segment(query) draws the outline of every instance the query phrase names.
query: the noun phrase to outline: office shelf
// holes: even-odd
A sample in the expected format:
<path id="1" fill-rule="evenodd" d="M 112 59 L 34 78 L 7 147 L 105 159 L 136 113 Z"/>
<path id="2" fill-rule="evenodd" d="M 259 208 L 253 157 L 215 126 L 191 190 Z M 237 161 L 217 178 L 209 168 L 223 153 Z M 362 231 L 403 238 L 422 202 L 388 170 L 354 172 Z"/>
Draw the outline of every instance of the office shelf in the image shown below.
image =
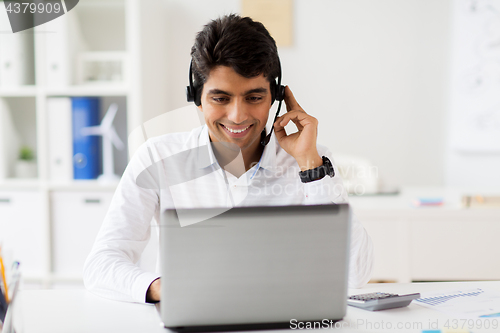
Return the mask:
<path id="1" fill-rule="evenodd" d="M 0 190 L 36 190 L 40 188 L 41 184 L 39 180 L 40 179 L 34 178 L 36 179 L 24 179 L 10 178 L 4 180 L 0 182 Z"/>
<path id="2" fill-rule="evenodd" d="M 21 144 L 31 145 L 35 153 L 37 165 L 37 179 L 15 179 L 12 174 L 0 176 L 0 242 L 4 244 L 3 253 L 8 255 L 5 260 L 16 260 L 20 254 L 24 255 L 23 271 L 28 273 L 25 280 L 34 285 L 50 286 L 59 282 L 81 284 L 82 279 L 80 269 L 83 265 L 84 254 L 81 249 L 88 251 L 102 222 L 118 182 L 102 183 L 96 180 L 57 182 L 50 179 L 49 156 L 48 99 L 56 97 L 91 96 L 100 97 L 103 114 L 111 103 L 118 103 L 119 111 L 114 122 L 118 135 L 127 144 L 129 132 L 141 126 L 144 116 L 143 112 L 151 105 L 166 111 L 166 101 L 150 91 L 167 91 L 166 80 L 158 80 L 159 75 L 166 77 L 166 64 L 159 63 L 151 66 L 151 54 L 165 54 L 167 48 L 164 33 L 160 28 L 166 16 L 163 0 L 142 1 L 138 0 L 81 0 L 74 9 L 53 21 L 34 28 L 32 55 L 34 66 L 33 80 L 27 81 L 27 85 L 13 85 L 3 82 L 0 88 L 0 102 L 7 106 L 8 116 L 19 134 Z M 85 83 L 79 72 L 82 59 L 90 54 L 105 57 L 116 56 L 124 61 L 120 75 L 108 76 L 108 81 Z M 62 55 L 59 59 L 68 71 L 57 81 L 51 73 L 54 50 L 53 46 L 54 37 L 60 38 L 56 55 Z M 127 149 L 121 152 L 115 151 L 115 167 L 122 173 L 128 161 Z M 18 229 L 24 225 L 34 228 L 30 234 L 30 241 L 22 240 L 23 248 L 17 248 L 12 240 L 26 238 Z M 82 231 L 69 242 L 64 241 L 67 233 L 77 229 Z M 65 28 L 71 29 L 71 33 L 64 34 Z M 82 41 L 81 48 L 73 48 Z M 92 225 L 91 229 L 86 228 L 85 223 Z M 78 262 L 71 262 L 72 258 L 77 258 Z M 0 161 L 6 160 L 1 155 Z M 151 41 L 145 45 L 144 40 Z M 71 224 L 79 221 L 78 225 Z"/>
<path id="3" fill-rule="evenodd" d="M 97 191 L 97 192 L 101 191 L 114 192 L 119 182 L 102 183 L 96 180 L 73 180 L 75 181 L 65 183 L 63 182 L 52 182 L 48 184 L 48 189 L 51 191 Z"/>
<path id="4" fill-rule="evenodd" d="M 38 94 L 37 93 L 38 90 L 36 86 L 31 85 L 31 86 L 9 87 L 0 87 L 0 97 L 34 97 Z"/>
<path id="5" fill-rule="evenodd" d="M 44 93 L 49 97 L 72 96 L 127 96 L 130 92 L 129 88 L 125 85 L 88 85 L 84 86 L 74 86 L 62 88 L 47 88 Z"/>
<path id="6" fill-rule="evenodd" d="M 471 189 L 445 188 L 419 188 L 403 188 L 399 195 L 379 197 L 350 197 L 350 203 L 354 213 L 366 229 L 374 244 L 374 268 L 372 277 L 374 281 L 391 281 L 403 283 L 414 281 L 444 281 L 500 279 L 500 267 L 491 264 L 500 250 L 500 244 L 496 236 L 500 231 L 500 208 L 464 208 L 461 203 L 462 196 L 471 194 Z M 412 203 L 416 198 L 438 197 L 443 199 L 443 205 L 435 207 L 415 207 Z M 500 191 L 479 190 L 475 193 L 500 195 Z"/>

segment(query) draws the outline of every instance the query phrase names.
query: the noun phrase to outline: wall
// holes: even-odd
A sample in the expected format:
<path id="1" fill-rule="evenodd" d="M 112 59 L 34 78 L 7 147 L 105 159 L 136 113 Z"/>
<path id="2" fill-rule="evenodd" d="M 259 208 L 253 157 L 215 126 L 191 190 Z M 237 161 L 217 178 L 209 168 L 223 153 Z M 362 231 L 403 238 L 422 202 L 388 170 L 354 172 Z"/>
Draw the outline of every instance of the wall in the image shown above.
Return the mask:
<path id="1" fill-rule="evenodd" d="M 450 24 L 450 0 L 294 0 L 294 46 L 279 49 L 283 70 L 283 81 L 290 86 L 302 107 L 320 120 L 319 141 L 330 148 L 334 153 L 363 156 L 370 159 L 379 169 L 379 175 L 387 186 L 439 186 L 445 184 L 444 165 L 446 125 L 448 59 Z M 222 14 L 240 11 L 240 2 L 235 0 L 186 1 L 182 0 L 164 0 L 167 5 L 167 31 L 165 35 L 169 42 L 168 65 L 168 89 L 166 93 L 169 109 L 186 106 L 184 89 L 188 82 L 189 52 L 196 33 L 208 21 Z"/>

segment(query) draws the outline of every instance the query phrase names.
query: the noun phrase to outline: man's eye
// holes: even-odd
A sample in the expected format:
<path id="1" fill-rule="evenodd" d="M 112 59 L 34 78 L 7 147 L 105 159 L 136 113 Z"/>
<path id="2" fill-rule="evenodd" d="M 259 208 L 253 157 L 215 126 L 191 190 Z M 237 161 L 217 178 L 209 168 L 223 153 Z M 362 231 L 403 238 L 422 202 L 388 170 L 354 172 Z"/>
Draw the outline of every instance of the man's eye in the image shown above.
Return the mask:
<path id="1" fill-rule="evenodd" d="M 251 102 L 257 102 L 262 100 L 262 97 L 258 96 L 252 96 L 248 97 L 248 100 Z"/>
<path id="2" fill-rule="evenodd" d="M 223 103 L 227 101 L 228 99 L 224 97 L 213 97 L 212 100 L 217 103 Z"/>

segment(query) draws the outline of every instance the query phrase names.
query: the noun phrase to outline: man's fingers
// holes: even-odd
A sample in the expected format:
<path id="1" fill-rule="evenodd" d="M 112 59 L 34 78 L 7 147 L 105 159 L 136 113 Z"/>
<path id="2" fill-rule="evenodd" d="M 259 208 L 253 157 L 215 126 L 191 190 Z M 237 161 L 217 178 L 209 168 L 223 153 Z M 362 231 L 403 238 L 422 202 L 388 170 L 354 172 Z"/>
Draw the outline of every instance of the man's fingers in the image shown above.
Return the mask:
<path id="1" fill-rule="evenodd" d="M 279 142 L 280 142 L 282 138 L 286 137 L 287 135 L 286 131 L 284 127 L 279 125 L 279 122 L 277 122 L 274 126 L 275 131 L 275 135 L 278 141 Z"/>
<path id="2" fill-rule="evenodd" d="M 277 119 L 276 123 L 280 125 L 281 126 L 286 126 L 286 125 L 290 120 L 294 122 L 294 123 L 297 127 L 297 129 L 302 130 L 304 125 L 314 124 L 318 121 L 317 120 L 303 111 L 299 110 L 294 110 L 285 114 Z"/>
<path id="3" fill-rule="evenodd" d="M 291 90 L 287 85 L 285 88 L 285 96 L 284 100 L 286 105 L 287 112 L 293 110 L 302 109 L 296 100 Z"/>
<path id="4" fill-rule="evenodd" d="M 303 130 L 303 126 L 300 119 L 299 120 L 298 116 L 294 116 L 292 117 L 288 117 L 281 119 L 280 123 L 279 121 L 280 126 L 285 126 L 289 123 L 290 119 L 296 126 L 299 131 Z"/>

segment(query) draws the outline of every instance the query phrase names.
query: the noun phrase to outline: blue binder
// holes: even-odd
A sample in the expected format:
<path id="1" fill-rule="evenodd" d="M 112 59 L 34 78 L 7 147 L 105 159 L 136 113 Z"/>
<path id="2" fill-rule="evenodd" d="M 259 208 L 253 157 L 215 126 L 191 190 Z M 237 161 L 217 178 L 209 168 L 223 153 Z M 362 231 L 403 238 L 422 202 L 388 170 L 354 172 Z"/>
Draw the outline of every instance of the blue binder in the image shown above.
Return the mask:
<path id="1" fill-rule="evenodd" d="M 91 136 L 84 136 L 81 132 L 82 128 L 99 125 L 100 121 L 100 99 L 96 97 L 72 97 L 72 107 L 73 153 L 73 159 L 74 179 L 96 179 L 102 173 L 101 154 L 101 137 L 93 135 Z"/>
<path id="2" fill-rule="evenodd" d="M 5 318 L 8 306 L 7 302 L 1 289 L 0 290 L 0 321 L 5 322 Z"/>

